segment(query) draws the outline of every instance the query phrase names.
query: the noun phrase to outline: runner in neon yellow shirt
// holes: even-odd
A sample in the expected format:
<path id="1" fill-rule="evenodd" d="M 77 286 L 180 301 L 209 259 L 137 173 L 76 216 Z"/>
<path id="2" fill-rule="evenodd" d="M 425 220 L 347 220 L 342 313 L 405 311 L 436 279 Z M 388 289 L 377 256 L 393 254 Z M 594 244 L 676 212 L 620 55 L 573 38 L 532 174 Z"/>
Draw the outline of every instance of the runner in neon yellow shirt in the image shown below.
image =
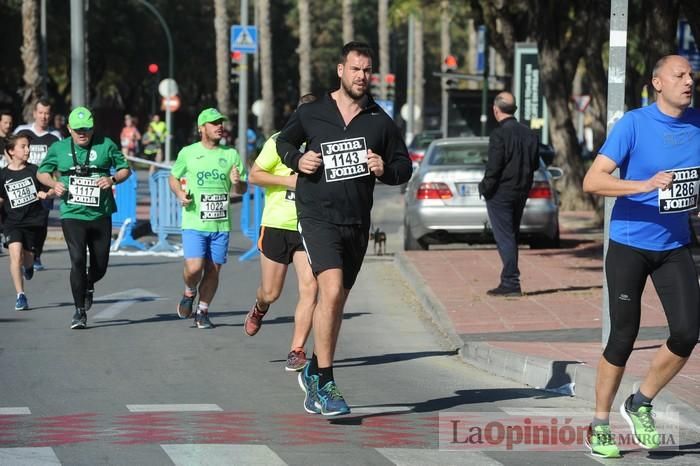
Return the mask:
<path id="1" fill-rule="evenodd" d="M 201 141 L 183 148 L 172 168 L 169 183 L 171 189 L 183 206 L 182 219 L 182 238 L 185 261 L 184 270 L 185 291 L 176 311 L 182 319 L 192 316 L 194 300 L 198 291 L 200 295 L 195 321 L 197 328 L 213 328 L 208 316 L 208 309 L 217 289 L 221 266 L 226 262 L 231 226 L 229 196 L 232 186 L 239 195 L 247 191 L 245 166 L 236 150 L 219 144 L 223 134 L 223 123 L 227 118 L 215 109 L 209 108 L 202 111 L 197 118 Z M 180 181 L 184 177 L 187 181 L 187 191 L 183 190 Z"/>
<path id="2" fill-rule="evenodd" d="M 291 347 L 285 367 L 286 371 L 300 371 L 307 362 L 304 347 L 311 329 L 313 312 L 316 301 L 317 286 L 302 243 L 301 236 L 297 230 L 297 215 L 294 198 L 297 175 L 292 170 L 283 164 L 277 152 L 275 133 L 265 144 L 260 154 L 251 168 L 250 181 L 265 188 L 265 205 L 262 218 L 258 247 L 260 252 L 261 282 L 257 290 L 255 303 L 246 317 L 244 330 L 250 337 L 256 334 L 270 305 L 278 299 L 282 291 L 289 263 L 293 262 L 297 277 L 299 297 L 295 312 L 295 324 Z M 301 103 L 307 103 L 316 99 L 311 95 L 302 96 Z"/>

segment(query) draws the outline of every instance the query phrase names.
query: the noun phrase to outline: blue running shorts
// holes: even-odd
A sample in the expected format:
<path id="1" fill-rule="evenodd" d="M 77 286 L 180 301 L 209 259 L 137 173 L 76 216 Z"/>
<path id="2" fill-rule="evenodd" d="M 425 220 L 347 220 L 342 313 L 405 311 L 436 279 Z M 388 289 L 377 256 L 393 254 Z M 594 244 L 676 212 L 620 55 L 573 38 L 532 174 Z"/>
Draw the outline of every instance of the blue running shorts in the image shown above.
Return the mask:
<path id="1" fill-rule="evenodd" d="M 182 231 L 182 240 L 184 256 L 185 259 L 203 258 L 208 259 L 217 264 L 225 264 L 227 261 L 227 256 L 230 234 L 229 232 L 205 232 L 196 230 L 186 229 Z"/>

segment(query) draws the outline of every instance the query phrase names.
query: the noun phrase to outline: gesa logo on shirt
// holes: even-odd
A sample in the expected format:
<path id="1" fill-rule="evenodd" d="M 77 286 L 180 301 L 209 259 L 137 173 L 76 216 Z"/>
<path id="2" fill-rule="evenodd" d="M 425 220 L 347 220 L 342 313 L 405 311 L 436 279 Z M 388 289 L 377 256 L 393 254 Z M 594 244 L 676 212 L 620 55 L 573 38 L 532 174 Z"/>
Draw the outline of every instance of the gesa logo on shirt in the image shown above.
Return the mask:
<path id="1" fill-rule="evenodd" d="M 226 181 L 227 174 L 218 170 L 219 169 L 214 169 L 209 171 L 200 171 L 196 173 L 197 183 L 198 186 L 203 186 L 206 182 L 211 181 Z"/>

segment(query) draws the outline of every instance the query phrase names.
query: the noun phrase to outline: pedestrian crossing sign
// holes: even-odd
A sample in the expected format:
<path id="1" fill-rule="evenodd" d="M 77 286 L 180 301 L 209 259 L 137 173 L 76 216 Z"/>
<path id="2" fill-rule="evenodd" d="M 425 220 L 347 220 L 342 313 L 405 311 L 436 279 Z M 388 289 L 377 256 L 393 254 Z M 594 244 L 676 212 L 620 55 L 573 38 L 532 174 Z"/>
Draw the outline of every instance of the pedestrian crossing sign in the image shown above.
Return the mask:
<path id="1" fill-rule="evenodd" d="M 254 54 L 257 50 L 257 29 L 255 26 L 241 25 L 232 25 L 230 33 L 230 52 L 238 51 L 244 53 Z"/>

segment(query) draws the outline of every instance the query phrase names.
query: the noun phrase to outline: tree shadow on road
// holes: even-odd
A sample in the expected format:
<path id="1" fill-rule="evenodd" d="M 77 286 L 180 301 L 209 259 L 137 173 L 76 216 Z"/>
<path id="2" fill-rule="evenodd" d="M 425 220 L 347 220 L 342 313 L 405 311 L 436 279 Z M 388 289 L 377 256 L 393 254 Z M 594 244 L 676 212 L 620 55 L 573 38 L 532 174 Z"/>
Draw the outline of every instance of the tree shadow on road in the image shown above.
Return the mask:
<path id="1" fill-rule="evenodd" d="M 294 315 L 286 315 L 284 316 L 280 316 L 273 318 L 268 318 L 263 321 L 263 325 L 288 324 L 294 322 Z M 343 313 L 343 320 L 347 320 L 364 315 L 372 314 L 367 312 L 357 312 L 355 313 Z M 217 326 L 241 327 L 244 325 L 244 321 L 239 323 L 229 323 L 217 324 Z M 209 314 L 213 317 L 217 314 L 211 313 Z M 247 314 L 248 311 L 244 311 L 243 314 Z"/>
<path id="2" fill-rule="evenodd" d="M 341 359 L 334 362 L 334 367 L 352 367 L 363 366 L 378 365 L 424 358 L 439 356 L 452 356 L 458 354 L 458 349 L 446 351 L 425 351 L 415 352 L 393 353 L 371 356 L 365 356 Z"/>

